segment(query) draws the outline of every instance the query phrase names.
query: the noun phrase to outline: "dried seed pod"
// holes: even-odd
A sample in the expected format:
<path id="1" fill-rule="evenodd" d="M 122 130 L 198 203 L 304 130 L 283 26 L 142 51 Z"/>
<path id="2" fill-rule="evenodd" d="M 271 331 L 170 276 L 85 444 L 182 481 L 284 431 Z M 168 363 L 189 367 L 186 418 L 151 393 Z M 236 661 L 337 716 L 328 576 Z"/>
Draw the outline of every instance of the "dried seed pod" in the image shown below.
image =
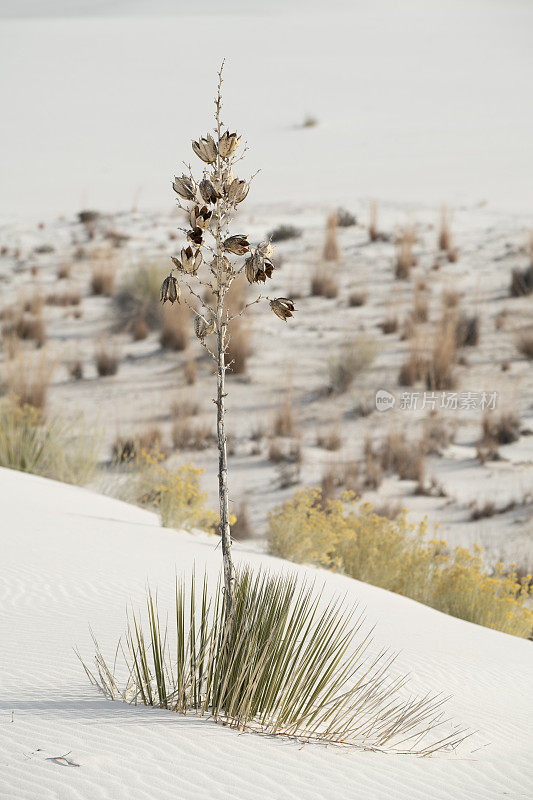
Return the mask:
<path id="1" fill-rule="evenodd" d="M 236 132 L 232 133 L 226 131 L 219 140 L 219 153 L 223 159 L 229 159 L 237 149 L 239 145 L 241 137 L 238 137 Z"/>
<path id="2" fill-rule="evenodd" d="M 202 252 L 197 248 L 195 252 L 190 246 L 181 250 L 181 266 L 184 271 L 195 276 L 202 262 Z"/>
<path id="3" fill-rule="evenodd" d="M 242 202 L 247 196 L 249 189 L 249 185 L 244 180 L 236 179 L 232 181 L 227 190 L 228 201 L 232 204 L 236 205 Z"/>
<path id="4" fill-rule="evenodd" d="M 162 282 L 160 299 L 163 304 L 168 300 L 172 304 L 180 301 L 180 289 L 177 281 L 175 277 L 170 275 Z"/>
<path id="5" fill-rule="evenodd" d="M 195 332 L 197 337 L 202 340 L 207 336 L 213 333 L 215 329 L 215 322 L 214 317 L 210 319 L 209 323 L 202 317 L 198 314 L 195 315 L 194 324 Z"/>
<path id="6" fill-rule="evenodd" d="M 222 272 L 229 274 L 233 273 L 233 269 L 230 261 L 225 255 L 220 257 L 220 265 Z M 212 261 L 210 265 L 216 274 L 218 268 L 217 257 L 215 257 Z"/>
<path id="7" fill-rule="evenodd" d="M 211 164 L 216 160 L 217 154 L 217 147 L 211 135 L 209 133 L 206 137 L 201 138 L 197 141 L 193 140 L 192 145 L 193 150 L 200 159 L 206 163 Z"/>
<path id="8" fill-rule="evenodd" d="M 250 283 L 257 282 L 266 282 L 266 277 L 271 278 L 273 272 L 274 266 L 270 260 L 257 248 L 253 255 L 249 256 L 245 262 L 245 273 L 247 278 Z"/>
<path id="9" fill-rule="evenodd" d="M 224 242 L 224 249 L 228 251 L 237 255 L 244 255 L 248 251 L 250 246 L 248 241 L 246 235 L 234 235 L 227 238 Z"/>
<path id="10" fill-rule="evenodd" d="M 266 258 L 270 259 L 274 252 L 274 248 L 270 241 L 261 241 L 257 247 L 257 251 L 263 254 Z"/>
<path id="11" fill-rule="evenodd" d="M 197 204 L 190 210 L 189 215 L 190 224 L 193 229 L 198 228 L 205 230 L 209 227 L 212 215 L 212 211 L 209 211 L 205 205 L 200 208 Z"/>
<path id="12" fill-rule="evenodd" d="M 181 197 L 186 200 L 195 200 L 195 186 L 192 180 L 187 175 L 183 175 L 180 177 L 175 177 L 172 186 L 175 192 Z"/>
<path id="13" fill-rule="evenodd" d="M 203 244 L 203 231 L 200 227 L 196 227 L 191 230 L 187 232 L 187 239 L 195 244 L 199 246 Z"/>
<path id="14" fill-rule="evenodd" d="M 278 317 L 284 321 L 289 317 L 291 317 L 295 311 L 294 303 L 290 299 L 281 297 L 270 301 L 271 308 Z"/>
<path id="15" fill-rule="evenodd" d="M 212 182 L 208 179 L 204 177 L 204 178 L 199 185 L 199 189 L 201 196 L 205 203 L 214 204 L 220 196 Z"/>

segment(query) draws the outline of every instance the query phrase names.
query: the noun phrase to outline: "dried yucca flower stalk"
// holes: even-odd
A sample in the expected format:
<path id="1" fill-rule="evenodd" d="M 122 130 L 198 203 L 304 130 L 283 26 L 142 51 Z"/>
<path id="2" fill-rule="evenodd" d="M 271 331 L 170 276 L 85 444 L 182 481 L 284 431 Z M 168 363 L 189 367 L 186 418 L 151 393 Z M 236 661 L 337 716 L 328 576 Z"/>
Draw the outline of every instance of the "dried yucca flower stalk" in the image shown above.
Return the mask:
<path id="1" fill-rule="evenodd" d="M 189 244 L 172 258 L 172 267 L 161 288 L 161 301 L 173 304 L 182 300 L 194 313 L 194 329 L 198 340 L 217 364 L 217 435 L 219 455 L 218 473 L 220 517 L 227 619 L 231 619 L 234 594 L 235 573 L 232 560 L 227 471 L 227 452 L 225 428 L 225 375 L 232 362 L 226 363 L 226 353 L 230 352 L 231 323 L 251 306 L 261 301 L 268 301 L 274 314 L 285 322 L 295 311 L 294 303 L 288 298 L 272 298 L 261 295 L 251 302 L 243 302 L 237 310 L 228 301 L 228 291 L 237 276 L 244 274 L 249 283 L 264 283 L 272 277 L 274 266 L 271 260 L 273 248 L 269 241 L 261 242 L 254 249 L 244 233 L 230 233 L 230 223 L 237 207 L 248 195 L 251 179 L 241 179 L 234 174 L 234 167 L 243 158 L 246 148 L 238 155 L 242 137 L 226 128 L 222 120 L 222 82 L 223 62 L 218 74 L 218 87 L 215 102 L 215 127 L 213 133 L 192 141 L 192 149 L 202 163 L 203 175 L 198 181 L 188 166 L 186 174 L 175 177 L 172 186 L 178 197 L 178 205 L 186 214 L 191 227 L 184 230 Z M 208 344 L 209 336 L 214 336 L 214 344 Z M 199 303 L 194 307 L 191 297 Z"/>

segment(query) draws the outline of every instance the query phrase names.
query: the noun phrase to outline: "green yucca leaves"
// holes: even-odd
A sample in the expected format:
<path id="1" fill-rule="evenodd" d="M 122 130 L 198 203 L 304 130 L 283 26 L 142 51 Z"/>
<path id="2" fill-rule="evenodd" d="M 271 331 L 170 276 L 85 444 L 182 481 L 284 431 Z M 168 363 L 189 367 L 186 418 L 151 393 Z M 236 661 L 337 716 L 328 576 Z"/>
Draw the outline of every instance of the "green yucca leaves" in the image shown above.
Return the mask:
<path id="1" fill-rule="evenodd" d="M 414 698 L 405 695 L 406 676 L 393 677 L 390 669 L 395 657 L 386 651 L 375 652 L 370 632 L 363 633 L 365 621 L 357 608 L 348 609 L 340 598 L 325 604 L 314 592 L 314 586 L 297 580 L 296 576 L 276 575 L 243 567 L 237 574 L 231 621 L 228 625 L 220 577 L 211 600 L 206 575 L 199 595 L 195 573 L 186 584 L 183 578 L 175 581 L 175 626 L 161 625 L 157 598 L 147 591 L 147 638 L 138 616 L 132 612 L 125 639 L 126 648 L 118 647 L 113 668 L 109 668 L 93 635 L 96 651 L 92 670 L 83 664 L 89 678 L 108 698 L 162 707 L 181 713 L 208 715 L 238 729 L 361 746 L 367 749 L 382 749 L 426 755 L 437 750 L 455 748 L 468 734 L 443 720 L 441 709 L 444 699 L 436 695 Z M 126 677 L 120 688 L 116 673 L 116 660 L 120 652 Z"/>

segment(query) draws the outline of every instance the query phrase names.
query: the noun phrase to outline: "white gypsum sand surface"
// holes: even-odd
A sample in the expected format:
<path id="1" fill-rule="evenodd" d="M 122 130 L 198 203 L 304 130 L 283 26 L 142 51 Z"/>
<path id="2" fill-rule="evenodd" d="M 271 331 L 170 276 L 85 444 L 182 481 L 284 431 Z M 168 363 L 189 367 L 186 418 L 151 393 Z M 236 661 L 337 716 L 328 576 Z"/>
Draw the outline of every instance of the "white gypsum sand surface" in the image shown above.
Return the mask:
<path id="1" fill-rule="evenodd" d="M 533 662 L 530 642 L 452 618 L 410 600 L 342 576 L 293 565 L 261 554 L 251 546 L 235 545 L 236 562 L 316 577 L 326 596 L 345 592 L 349 602 L 361 603 L 371 624 L 376 623 L 375 644 L 401 650 L 395 669 L 411 673 L 410 690 L 416 694 L 439 691 L 451 696 L 445 710 L 454 722 L 479 731 L 454 753 L 425 758 L 368 753 L 353 749 L 309 745 L 236 732 L 206 720 L 145 707 L 135 707 L 105 700 L 87 681 L 73 648 L 90 657 L 89 623 L 109 658 L 124 630 L 126 605 L 142 606 L 147 582 L 158 591 L 161 609 L 171 602 L 175 571 L 206 570 L 211 577 L 217 576 L 221 561 L 216 538 L 162 529 L 153 514 L 87 491 L 4 469 L 0 471 L 2 499 L 1 641 L 0 796 L 10 800 L 68 800 L 170 798 L 344 798 L 412 800 L 486 800 L 526 798 L 533 724 L 529 708 Z M 64 754 L 74 766 L 55 760 Z"/>

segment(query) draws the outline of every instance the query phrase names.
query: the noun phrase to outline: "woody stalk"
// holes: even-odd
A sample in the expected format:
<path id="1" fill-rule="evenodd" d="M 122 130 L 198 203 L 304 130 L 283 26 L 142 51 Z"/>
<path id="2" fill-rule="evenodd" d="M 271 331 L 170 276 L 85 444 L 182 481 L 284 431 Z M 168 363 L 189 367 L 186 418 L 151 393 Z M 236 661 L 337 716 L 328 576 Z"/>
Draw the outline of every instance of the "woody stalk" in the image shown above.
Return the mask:
<path id="1" fill-rule="evenodd" d="M 271 260 L 273 248 L 270 242 L 260 242 L 254 249 L 245 234 L 231 234 L 230 224 L 236 209 L 247 197 L 253 177 L 248 180 L 237 178 L 233 167 L 244 158 L 246 147 L 239 153 L 242 138 L 227 128 L 222 121 L 222 63 L 218 75 L 214 136 L 210 134 L 192 142 L 192 150 L 203 163 L 203 177 L 198 181 L 194 178 L 190 165 L 186 165 L 186 173 L 174 179 L 172 186 L 178 197 L 178 204 L 187 214 L 191 228 L 183 230 L 189 243 L 178 255 L 171 257 L 172 267 L 161 288 L 161 301 L 172 303 L 183 301 L 193 311 L 195 333 L 201 344 L 217 365 L 217 390 L 215 402 L 217 410 L 218 481 L 226 615 L 231 619 L 234 594 L 235 572 L 231 554 L 227 456 L 225 425 L 225 374 L 232 364 L 225 361 L 230 338 L 228 327 L 233 319 L 245 313 L 251 306 L 263 301 L 269 302 L 272 311 L 285 322 L 295 310 L 292 300 L 283 297 L 271 298 L 262 294 L 231 315 L 226 302 L 228 292 L 235 278 L 243 272 L 249 283 L 264 283 L 272 277 L 274 266 Z M 207 290 L 200 296 L 201 287 Z"/>

